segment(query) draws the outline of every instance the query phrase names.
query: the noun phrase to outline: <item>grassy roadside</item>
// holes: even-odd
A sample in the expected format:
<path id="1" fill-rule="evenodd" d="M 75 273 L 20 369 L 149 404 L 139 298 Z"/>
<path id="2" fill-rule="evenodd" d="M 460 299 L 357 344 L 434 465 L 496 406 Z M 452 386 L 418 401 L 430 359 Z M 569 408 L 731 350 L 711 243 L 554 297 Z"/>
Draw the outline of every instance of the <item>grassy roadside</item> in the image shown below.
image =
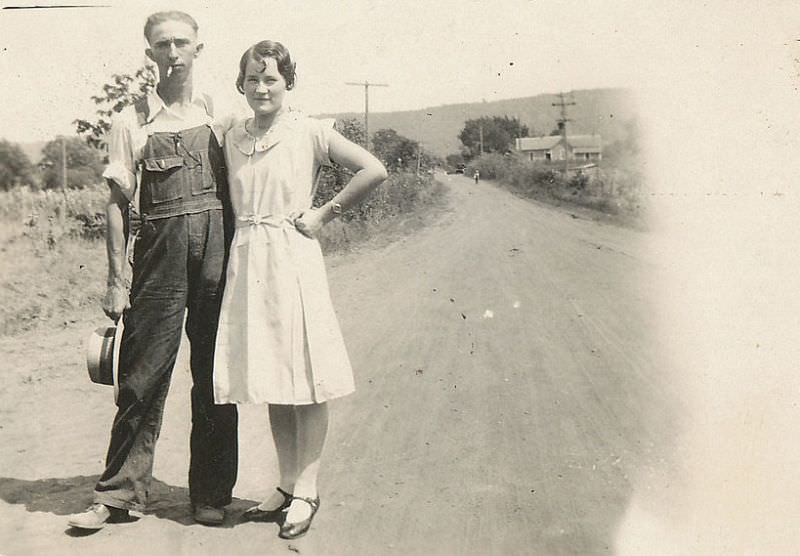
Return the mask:
<path id="1" fill-rule="evenodd" d="M 446 203 L 446 186 L 429 176 L 417 177 L 411 173 L 393 174 L 355 211 L 344 214 L 342 218 L 333 221 L 326 225 L 320 238 L 320 242 L 326 255 L 344 253 L 365 244 L 376 245 L 376 241 L 380 243 L 393 241 L 411 233 L 427 224 L 432 213 Z"/>
<path id="2" fill-rule="evenodd" d="M 4 270 L 0 282 L 0 336 L 13 334 L 42 327 L 64 327 L 99 309 L 99 301 L 105 279 L 105 249 L 101 239 L 104 232 L 103 203 L 107 195 L 107 189 L 98 187 L 62 192 L 19 189 L 0 193 L 0 265 Z"/>
<path id="3" fill-rule="evenodd" d="M 575 211 L 593 219 L 639 229 L 646 228 L 646 210 L 643 187 L 643 175 L 636 168 L 636 160 L 603 161 L 595 167 L 579 172 L 571 172 L 567 180 L 557 166 L 525 160 L 515 156 L 503 156 L 495 154 L 486 154 L 472 161 L 464 174 L 471 177 L 476 169 L 480 172 L 481 179 L 489 179 L 518 196 Z"/>
<path id="4" fill-rule="evenodd" d="M 104 292 L 106 268 L 103 207 L 107 192 L 105 185 L 61 193 L 20 190 L 0 193 L 0 268 L 4 269 L 0 281 L 0 337 L 46 328 L 61 328 L 101 318 L 100 301 Z M 345 254 L 363 246 L 375 246 L 401 238 L 426 225 L 433 209 L 445 203 L 446 188 L 428 176 L 420 178 L 407 174 L 394 174 L 358 209 L 327 225 L 320 240 L 326 255 Z"/>

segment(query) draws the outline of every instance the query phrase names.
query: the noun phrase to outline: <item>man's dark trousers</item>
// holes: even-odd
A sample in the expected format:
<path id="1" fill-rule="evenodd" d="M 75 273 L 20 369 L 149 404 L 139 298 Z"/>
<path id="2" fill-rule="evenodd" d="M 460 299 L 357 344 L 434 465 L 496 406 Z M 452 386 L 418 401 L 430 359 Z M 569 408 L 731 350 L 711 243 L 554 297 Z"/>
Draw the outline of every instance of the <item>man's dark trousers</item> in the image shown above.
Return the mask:
<path id="1" fill-rule="evenodd" d="M 105 470 L 95 488 L 94 501 L 116 508 L 144 510 L 152 476 L 154 449 L 159 434 L 166 397 L 181 338 L 184 318 L 191 351 L 192 405 L 191 459 L 189 473 L 190 498 L 193 504 L 220 507 L 230 503 L 238 466 L 237 413 L 235 405 L 215 405 L 213 398 L 213 354 L 223 286 L 228 238 L 223 221 L 222 201 L 227 186 L 221 150 L 207 125 L 177 133 L 156 133 L 151 135 L 144 150 L 145 157 L 141 189 L 141 209 L 144 217 L 135 246 L 130 308 L 125 317 L 119 364 L 118 412 L 114 420 Z"/>

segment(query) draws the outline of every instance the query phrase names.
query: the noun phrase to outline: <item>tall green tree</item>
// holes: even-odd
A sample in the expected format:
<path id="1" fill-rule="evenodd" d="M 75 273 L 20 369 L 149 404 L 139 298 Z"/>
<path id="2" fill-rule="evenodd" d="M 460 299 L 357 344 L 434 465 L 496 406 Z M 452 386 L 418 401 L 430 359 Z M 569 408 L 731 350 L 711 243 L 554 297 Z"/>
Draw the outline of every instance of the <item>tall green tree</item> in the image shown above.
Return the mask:
<path id="1" fill-rule="evenodd" d="M 445 161 L 448 167 L 453 168 L 457 167 L 458 164 L 462 164 L 466 162 L 463 154 L 459 153 L 451 153 L 446 156 Z"/>
<path id="2" fill-rule="evenodd" d="M 105 137 L 111 127 L 111 118 L 113 114 L 119 112 L 128 105 L 132 104 L 144 96 L 155 87 L 157 80 L 155 70 L 152 65 L 144 65 L 133 76 L 126 74 L 113 74 L 111 82 L 103 85 L 101 94 L 90 97 L 99 107 L 96 111 L 96 119 L 92 120 L 79 119 L 73 120 L 78 134 L 84 136 L 86 141 L 90 146 L 100 149 L 106 149 Z"/>
<path id="3" fill-rule="evenodd" d="M 0 139 L 0 190 L 6 191 L 18 186 L 33 183 L 33 168 L 29 158 L 19 145 L 5 140 Z"/>
<path id="4" fill-rule="evenodd" d="M 460 133 L 459 138 L 462 144 L 462 153 L 467 160 L 474 158 L 482 153 L 489 153 L 493 152 L 504 154 L 512 148 L 516 138 L 528 136 L 530 129 L 517 118 L 511 118 L 507 116 L 486 116 L 480 118 L 467 120 L 464 127 Z"/>
<path id="5" fill-rule="evenodd" d="M 419 143 L 399 134 L 393 129 L 380 129 L 373 134 L 371 143 L 374 154 L 381 160 L 389 171 L 396 171 L 409 169 L 417 166 L 417 157 L 420 153 Z"/>
<path id="6" fill-rule="evenodd" d="M 67 188 L 81 188 L 102 181 L 103 163 L 101 151 L 89 145 L 79 137 L 63 138 L 66 156 L 67 182 Z M 61 188 L 63 183 L 63 172 L 62 137 L 58 137 L 46 144 L 42 150 L 42 157 L 40 165 L 43 169 L 42 182 L 44 188 Z"/>

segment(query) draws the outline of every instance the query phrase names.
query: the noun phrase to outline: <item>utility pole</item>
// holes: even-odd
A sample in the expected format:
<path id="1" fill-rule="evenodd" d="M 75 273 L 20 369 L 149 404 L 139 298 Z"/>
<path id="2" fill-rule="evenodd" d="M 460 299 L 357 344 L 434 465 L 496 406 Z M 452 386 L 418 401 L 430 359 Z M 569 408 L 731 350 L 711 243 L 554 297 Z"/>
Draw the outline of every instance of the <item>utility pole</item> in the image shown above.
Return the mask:
<path id="1" fill-rule="evenodd" d="M 368 91 L 370 86 L 388 87 L 388 84 L 376 83 L 371 83 L 365 80 L 364 82 L 346 82 L 347 85 L 364 86 L 365 102 L 364 118 L 365 132 L 365 148 L 369 151 L 369 135 L 368 116 L 369 110 Z"/>
<path id="2" fill-rule="evenodd" d="M 424 116 L 420 121 L 418 127 L 418 135 L 419 139 L 417 142 L 417 169 L 416 174 L 418 178 L 421 170 L 421 159 L 423 155 L 423 137 L 425 137 L 423 130 L 423 124 L 427 121 Z M 433 114 L 429 112 L 426 112 L 426 117 L 430 118 Z"/>
<path id="3" fill-rule="evenodd" d="M 484 154 L 484 148 L 483 131 L 483 127 L 482 123 L 479 123 L 479 134 L 480 154 Z"/>
<path id="4" fill-rule="evenodd" d="M 551 104 L 555 107 L 560 107 L 560 117 L 557 121 L 563 140 L 565 152 L 564 159 L 564 177 L 567 178 L 568 172 L 568 148 L 566 124 L 571 121 L 567 116 L 566 107 L 576 105 L 575 101 L 566 102 L 564 92 L 559 92 L 559 102 Z"/>
<path id="5" fill-rule="evenodd" d="M 62 193 L 66 194 L 67 184 L 67 171 L 66 148 L 65 137 L 61 135 L 60 140 L 61 151 L 62 173 Z"/>

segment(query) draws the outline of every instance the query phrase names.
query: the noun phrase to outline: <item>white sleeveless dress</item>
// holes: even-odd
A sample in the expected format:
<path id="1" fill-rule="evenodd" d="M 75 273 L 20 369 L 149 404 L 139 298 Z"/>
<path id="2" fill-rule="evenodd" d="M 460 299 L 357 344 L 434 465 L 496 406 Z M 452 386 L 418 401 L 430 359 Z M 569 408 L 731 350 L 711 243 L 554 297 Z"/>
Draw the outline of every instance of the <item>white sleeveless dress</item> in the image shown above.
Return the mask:
<path id="1" fill-rule="evenodd" d="M 256 140 L 247 131 L 243 120 L 226 134 L 224 144 L 232 203 L 236 217 L 236 230 L 231 247 L 216 343 L 214 367 L 214 394 L 216 403 L 251 403 L 302 404 L 319 403 L 354 392 L 353 373 L 330 298 L 325 265 L 318 241 L 304 236 L 293 227 L 292 220 L 299 212 L 311 208 L 319 167 L 330 164 L 328 145 L 334 130 L 332 120 L 321 121 L 292 112 L 284 112 L 278 116 L 268 134 Z"/>

